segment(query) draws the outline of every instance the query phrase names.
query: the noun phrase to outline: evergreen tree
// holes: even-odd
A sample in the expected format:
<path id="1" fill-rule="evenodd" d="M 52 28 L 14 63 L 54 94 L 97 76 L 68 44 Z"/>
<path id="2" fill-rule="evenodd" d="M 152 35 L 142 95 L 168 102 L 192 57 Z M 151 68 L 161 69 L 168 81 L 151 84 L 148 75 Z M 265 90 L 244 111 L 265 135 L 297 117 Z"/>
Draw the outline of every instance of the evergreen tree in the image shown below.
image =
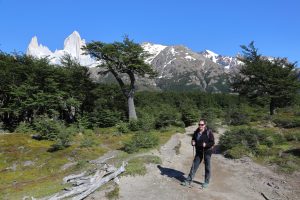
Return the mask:
<path id="1" fill-rule="evenodd" d="M 291 63 L 285 58 L 281 58 L 269 59 L 259 54 L 258 55 L 258 51 L 254 46 L 254 42 L 251 42 L 248 46 L 242 45 L 243 53 L 244 54 L 240 59 L 244 64 L 242 65 L 239 73 L 235 75 L 232 85 L 233 89 L 241 95 L 249 98 L 258 102 L 264 102 L 269 104 L 270 111 L 270 115 L 273 115 L 276 107 L 279 107 L 288 105 L 297 92 L 300 86 L 297 76 L 295 72 L 295 63 Z"/>
<path id="2" fill-rule="evenodd" d="M 100 42 L 94 42 L 88 43 L 84 49 L 88 55 L 89 54 L 102 63 L 98 67 L 102 68 L 101 74 L 105 74 L 110 73 L 114 76 L 122 90 L 123 94 L 127 99 L 128 103 L 129 119 L 137 119 L 134 102 L 134 96 L 136 88 L 135 84 L 136 80 L 136 76 L 153 78 L 156 74 L 150 66 L 143 61 L 149 56 L 143 49 L 139 44 L 135 43 L 126 36 L 125 35 L 123 42 L 106 43 Z M 126 86 L 125 78 L 129 78 L 130 83 Z"/>

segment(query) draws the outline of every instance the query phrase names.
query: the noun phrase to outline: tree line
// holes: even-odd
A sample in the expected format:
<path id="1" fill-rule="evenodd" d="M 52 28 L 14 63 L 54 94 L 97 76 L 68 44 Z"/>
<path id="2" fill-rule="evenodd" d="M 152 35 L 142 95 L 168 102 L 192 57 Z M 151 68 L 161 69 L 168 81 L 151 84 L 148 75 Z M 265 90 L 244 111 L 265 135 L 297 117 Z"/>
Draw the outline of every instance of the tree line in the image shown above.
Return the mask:
<path id="1" fill-rule="evenodd" d="M 13 131 L 21 122 L 31 124 L 38 118 L 45 117 L 55 120 L 60 120 L 67 124 L 81 123 L 88 127 L 104 127 L 113 126 L 121 121 L 137 120 L 137 116 L 143 120 L 148 121 L 152 127 L 160 127 L 169 124 L 183 123 L 188 125 L 203 113 L 210 115 L 209 110 L 214 110 L 216 115 L 218 109 L 222 110 L 243 104 L 254 103 L 262 107 L 269 105 L 270 115 L 274 113 L 275 108 L 291 104 L 299 88 L 299 82 L 295 73 L 296 64 L 290 63 L 285 59 L 278 58 L 274 60 L 269 60 L 259 54 L 253 43 L 242 47 L 244 55 L 240 58 L 244 65 L 240 66 L 240 72 L 233 77 L 232 89 L 240 95 L 220 94 L 215 94 L 196 92 L 177 93 L 173 92 L 136 92 L 135 80 L 137 76 L 153 78 L 157 74 L 144 60 L 149 54 L 145 52 L 140 45 L 125 37 L 123 42 L 106 43 L 100 42 L 90 42 L 83 48 L 87 54 L 102 62 L 98 67 L 102 68 L 101 74 L 111 73 L 116 78 L 118 85 L 107 85 L 97 83 L 91 80 L 88 68 L 81 65 L 66 54 L 61 60 L 61 65 L 52 65 L 47 58 L 38 59 L 27 55 L 7 54 L 0 51 L 0 128 Z M 124 75 L 128 75 L 129 85 L 123 79 Z"/>

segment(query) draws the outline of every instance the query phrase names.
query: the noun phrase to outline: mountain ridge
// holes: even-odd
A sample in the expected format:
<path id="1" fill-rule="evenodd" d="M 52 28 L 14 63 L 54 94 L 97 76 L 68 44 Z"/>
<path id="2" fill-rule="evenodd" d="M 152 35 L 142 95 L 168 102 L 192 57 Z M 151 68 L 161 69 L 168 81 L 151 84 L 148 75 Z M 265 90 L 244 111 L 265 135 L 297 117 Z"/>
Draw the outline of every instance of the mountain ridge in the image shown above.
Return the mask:
<path id="1" fill-rule="evenodd" d="M 228 92 L 228 73 L 239 64 L 236 58 L 227 56 L 222 56 L 209 50 L 198 53 L 182 45 L 177 45 L 169 46 L 147 42 L 141 43 L 141 45 L 145 49 L 151 56 L 144 61 L 151 65 L 158 73 L 158 77 L 153 80 L 151 80 L 144 78 L 137 78 L 138 87 L 147 88 L 155 88 L 161 90 L 182 90 L 196 90 L 214 92 Z M 63 55 L 69 54 L 81 64 L 90 68 L 91 76 L 93 79 L 101 82 L 105 82 L 111 79 L 111 76 L 101 77 L 98 74 L 99 69 L 93 69 L 99 62 L 96 61 L 88 55 L 83 55 L 83 51 L 81 48 L 86 44 L 85 40 L 81 38 L 79 32 L 75 31 L 64 40 L 64 48 L 61 50 L 50 51 L 48 47 L 38 43 L 38 39 L 35 35 L 28 46 L 26 54 L 40 58 L 47 56 L 52 64 L 60 64 L 60 60 Z"/>

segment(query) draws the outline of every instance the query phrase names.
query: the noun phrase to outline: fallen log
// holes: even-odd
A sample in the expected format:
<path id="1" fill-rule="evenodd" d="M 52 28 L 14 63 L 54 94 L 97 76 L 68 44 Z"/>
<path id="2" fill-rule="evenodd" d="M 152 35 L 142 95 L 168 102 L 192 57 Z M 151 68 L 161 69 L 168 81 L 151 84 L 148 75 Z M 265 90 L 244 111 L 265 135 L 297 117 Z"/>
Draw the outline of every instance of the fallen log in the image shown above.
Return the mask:
<path id="1" fill-rule="evenodd" d="M 108 165 L 104 166 L 105 170 L 97 170 L 96 172 L 92 177 L 91 175 L 86 177 L 82 174 L 86 174 L 86 172 L 76 175 L 71 175 L 64 178 L 64 183 L 68 182 L 73 184 L 73 187 L 69 188 L 63 192 L 61 192 L 57 193 L 50 197 L 44 199 L 53 200 L 60 200 L 66 198 L 72 198 L 72 200 L 80 200 L 86 197 L 103 185 L 113 179 L 117 182 L 118 182 L 118 175 L 125 171 L 125 167 L 128 163 L 123 162 L 122 166 L 118 169 L 117 169 L 113 166 Z"/>
<path id="2" fill-rule="evenodd" d="M 100 180 L 98 179 L 97 178 L 95 182 L 88 190 L 77 196 L 72 198 L 72 200 L 80 200 L 86 197 L 93 192 L 98 189 L 98 188 L 112 179 L 113 179 L 126 170 L 125 169 L 126 164 L 127 163 L 123 162 L 122 166 L 116 171 L 113 173 L 107 176 Z"/>
<path id="3" fill-rule="evenodd" d="M 84 177 L 86 173 L 86 171 L 85 171 L 81 173 L 76 175 L 70 175 L 66 177 L 64 177 L 63 182 L 64 183 L 66 183 L 73 179 L 80 178 L 80 177 Z"/>

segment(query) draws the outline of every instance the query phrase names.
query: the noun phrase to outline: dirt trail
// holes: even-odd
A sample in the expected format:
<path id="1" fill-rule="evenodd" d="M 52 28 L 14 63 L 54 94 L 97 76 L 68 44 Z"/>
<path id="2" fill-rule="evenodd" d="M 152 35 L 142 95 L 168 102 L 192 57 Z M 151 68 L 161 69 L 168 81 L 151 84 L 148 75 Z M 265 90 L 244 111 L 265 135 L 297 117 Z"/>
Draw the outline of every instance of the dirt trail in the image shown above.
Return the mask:
<path id="1" fill-rule="evenodd" d="M 193 158 L 193 150 L 190 144 L 191 138 L 190 134 L 197 128 L 194 126 L 186 128 L 186 134 L 175 134 L 165 145 L 161 147 L 159 151 L 153 151 L 149 154 L 154 154 L 160 156 L 162 160 L 162 165 L 157 165 L 151 164 L 147 166 L 147 173 L 145 176 L 123 177 L 120 180 L 120 200 L 162 199 L 167 200 L 197 199 L 220 200 L 248 200 L 259 199 L 263 200 L 268 199 L 300 199 L 300 173 L 292 175 L 294 176 L 280 175 L 275 173 L 266 167 L 257 164 L 246 158 L 238 160 L 225 159 L 221 154 L 213 154 L 212 159 L 212 172 L 211 183 L 207 189 L 200 189 L 204 178 L 204 173 L 203 164 L 201 163 L 191 188 L 181 186 L 180 183 L 187 175 L 191 166 Z M 226 131 L 226 126 L 218 129 L 219 134 L 215 133 L 216 141 L 218 141 L 219 135 Z M 181 142 L 180 152 L 177 156 L 174 147 Z M 93 199 L 98 199 L 96 194 Z"/>

